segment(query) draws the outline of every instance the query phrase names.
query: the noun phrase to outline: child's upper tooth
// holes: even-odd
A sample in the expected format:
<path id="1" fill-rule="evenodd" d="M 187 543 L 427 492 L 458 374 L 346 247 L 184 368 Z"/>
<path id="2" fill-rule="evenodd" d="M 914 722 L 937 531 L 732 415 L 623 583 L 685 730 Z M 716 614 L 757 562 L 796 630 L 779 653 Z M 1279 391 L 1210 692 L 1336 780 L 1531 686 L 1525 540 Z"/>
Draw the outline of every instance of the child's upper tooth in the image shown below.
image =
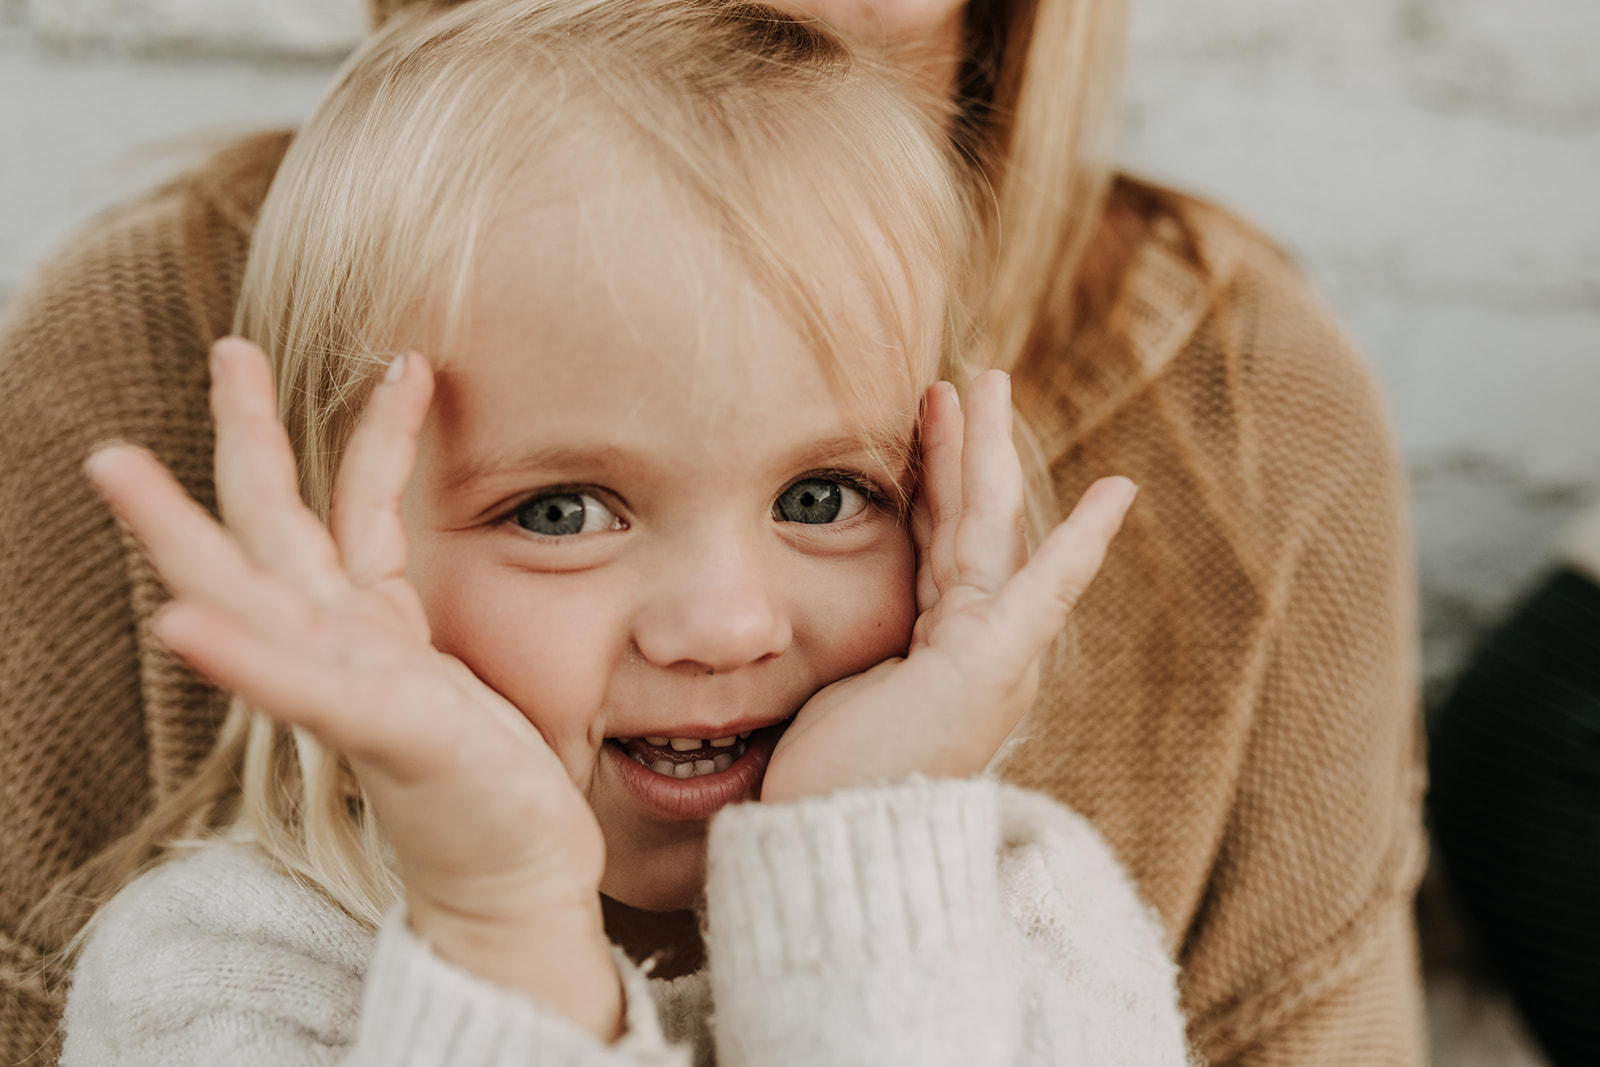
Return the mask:
<path id="1" fill-rule="evenodd" d="M 673 749 L 679 751 L 686 751 L 701 748 L 704 742 L 700 739 L 680 738 L 672 738 L 669 743 Z"/>
<path id="2" fill-rule="evenodd" d="M 752 731 L 741 732 L 738 736 L 742 739 L 748 739 L 751 735 Z"/>
<path id="3" fill-rule="evenodd" d="M 631 742 L 633 738 L 623 737 L 619 737 L 615 739 L 618 742 L 616 743 L 625 745 Z"/>
<path id="4" fill-rule="evenodd" d="M 657 747 L 666 747 L 668 743 L 668 738 L 664 737 L 650 736 L 645 738 L 645 742 Z"/>
<path id="5" fill-rule="evenodd" d="M 709 744 L 713 747 L 722 748 L 730 747 L 736 742 L 736 737 L 732 736 L 727 737 L 712 739 Z"/>

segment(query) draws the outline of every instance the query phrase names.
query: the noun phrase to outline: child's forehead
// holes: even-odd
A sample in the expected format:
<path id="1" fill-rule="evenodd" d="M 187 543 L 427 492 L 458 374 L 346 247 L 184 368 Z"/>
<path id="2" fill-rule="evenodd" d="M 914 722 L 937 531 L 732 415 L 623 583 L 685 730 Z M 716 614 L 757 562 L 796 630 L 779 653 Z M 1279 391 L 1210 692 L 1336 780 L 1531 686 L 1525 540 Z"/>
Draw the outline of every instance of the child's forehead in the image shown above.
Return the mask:
<path id="1" fill-rule="evenodd" d="M 478 263 L 461 363 L 470 364 L 484 351 L 522 353 L 519 363 L 536 382 L 563 383 L 573 378 L 606 382 L 612 392 L 649 396 L 663 390 L 692 389 L 714 406 L 719 383 L 733 388 L 753 373 L 792 361 L 814 362 L 814 356 L 702 224 L 655 196 L 616 197 L 586 196 L 505 211 L 488 236 Z M 512 365 L 502 361 L 482 371 L 508 377 L 519 375 Z"/>
<path id="2" fill-rule="evenodd" d="M 470 317 L 473 334 L 496 329 L 507 319 L 556 348 L 580 348 L 605 334 L 620 332 L 632 347 L 664 354 L 713 347 L 694 343 L 750 328 L 761 302 L 747 275 L 710 223 L 682 193 L 652 173 L 618 161 L 612 168 L 575 168 L 559 174 L 539 173 L 520 182 L 487 230 L 476 263 Z"/>
<path id="3" fill-rule="evenodd" d="M 837 391 L 816 351 L 711 226 L 659 191 L 617 181 L 613 194 L 537 199 L 507 207 L 482 246 L 462 350 L 441 374 L 438 395 L 442 434 L 431 444 L 442 484 L 471 484 L 473 471 L 557 469 L 603 478 L 692 468 L 730 485 L 781 478 L 794 462 L 814 455 L 821 464 L 852 452 L 904 454 L 913 433 L 920 385 L 908 376 L 899 354 L 864 322 L 844 331 L 858 340 L 849 371 L 850 395 Z"/>
<path id="4" fill-rule="evenodd" d="M 488 230 L 484 259 L 506 252 L 508 238 L 538 242 L 552 261 L 564 259 L 574 268 L 573 281 L 594 282 L 593 272 L 642 273 L 656 268 L 668 279 L 697 280 L 718 289 L 748 287 L 764 269 L 783 264 L 810 275 L 838 278 L 841 294 L 873 273 L 893 277 L 910 286 L 906 265 L 890 253 L 882 235 L 885 224 L 848 193 L 848 182 L 832 178 L 839 188 L 832 196 L 811 171 L 826 171 L 825 165 L 782 168 L 765 175 L 759 195 L 742 197 L 734 191 L 699 192 L 646 151 L 633 146 L 603 143 L 580 146 L 557 167 L 543 163 L 520 170 Z"/>
<path id="5" fill-rule="evenodd" d="M 849 364 L 838 368 L 849 378 L 905 377 L 909 368 L 928 366 L 927 353 L 907 353 L 907 345 L 937 343 L 932 331 L 907 330 L 890 302 L 873 298 L 874 287 L 904 298 L 913 284 L 906 267 L 871 238 L 872 220 L 861 220 L 853 248 L 830 232 L 831 220 L 787 217 L 781 231 L 769 235 L 783 247 L 751 250 L 741 244 L 705 203 L 637 154 L 611 150 L 558 170 L 538 166 L 521 176 L 484 234 L 474 267 L 464 350 L 451 358 L 470 358 L 473 345 L 487 336 L 515 333 L 531 344 L 530 357 L 553 373 L 623 371 L 617 362 L 626 354 L 630 381 L 652 388 L 693 383 L 711 395 L 717 382 L 734 382 L 768 364 L 752 352 L 811 362 L 832 359 Z M 785 270 L 796 276 L 832 329 L 829 339 L 813 337 L 785 301 Z"/>
<path id="6" fill-rule="evenodd" d="M 628 469 L 694 467 L 741 482 L 780 476 L 787 464 L 828 442 L 828 455 L 844 456 L 836 442 L 853 440 L 882 461 L 908 454 L 922 383 L 913 379 L 901 354 L 866 322 L 842 324 L 841 334 L 856 341 L 843 392 L 837 388 L 812 344 L 772 300 L 715 228 L 667 190 L 618 176 L 600 176 L 564 199 L 545 188 L 509 201 L 480 248 L 463 345 L 440 375 L 436 409 L 441 432 L 430 445 L 442 484 L 471 483 L 465 472 L 522 468 L 518 455 L 628 456 Z"/>

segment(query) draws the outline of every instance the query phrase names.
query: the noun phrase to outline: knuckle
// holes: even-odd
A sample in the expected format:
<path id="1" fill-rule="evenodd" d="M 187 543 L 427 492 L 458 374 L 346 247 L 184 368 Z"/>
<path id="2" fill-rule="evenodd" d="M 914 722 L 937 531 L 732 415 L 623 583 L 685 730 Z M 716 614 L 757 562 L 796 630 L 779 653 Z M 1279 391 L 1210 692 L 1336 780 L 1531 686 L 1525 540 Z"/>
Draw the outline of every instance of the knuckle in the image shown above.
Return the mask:
<path id="1" fill-rule="evenodd" d="M 1054 600 L 1063 616 L 1069 614 L 1075 607 L 1086 589 L 1086 584 L 1075 578 L 1070 578 L 1057 585 L 1054 591 Z"/>

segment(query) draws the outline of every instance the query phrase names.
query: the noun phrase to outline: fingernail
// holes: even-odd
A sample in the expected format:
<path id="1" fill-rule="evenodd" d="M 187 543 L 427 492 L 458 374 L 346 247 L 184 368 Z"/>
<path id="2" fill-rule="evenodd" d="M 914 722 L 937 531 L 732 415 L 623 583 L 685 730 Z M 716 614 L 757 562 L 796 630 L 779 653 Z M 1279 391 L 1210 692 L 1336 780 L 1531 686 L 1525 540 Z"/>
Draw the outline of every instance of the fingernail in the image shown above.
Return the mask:
<path id="1" fill-rule="evenodd" d="M 100 446 L 93 450 L 84 460 L 81 467 L 82 473 L 92 482 L 96 480 L 98 468 L 101 464 L 102 456 L 107 446 Z"/>
<path id="2" fill-rule="evenodd" d="M 391 361 L 383 377 L 383 384 L 389 385 L 397 382 L 404 376 L 407 357 L 406 353 L 402 352 Z"/>
<path id="3" fill-rule="evenodd" d="M 127 446 L 125 442 L 119 439 L 109 439 L 96 444 L 85 459 L 82 465 L 83 472 L 92 479 L 96 476 L 96 470 L 103 465 L 103 458 L 110 450 Z"/>
<path id="4" fill-rule="evenodd" d="M 157 607 L 148 618 L 147 623 L 148 630 L 156 639 L 157 643 L 165 647 L 164 632 L 170 625 L 169 621 L 173 605 L 169 600 Z"/>
<path id="5" fill-rule="evenodd" d="M 173 638 L 175 637 L 173 615 L 180 610 L 176 601 L 168 601 L 154 611 L 147 624 L 148 632 L 162 650 L 179 659 L 183 659 L 182 655 L 174 646 Z"/>
<path id="6" fill-rule="evenodd" d="M 230 351 L 247 349 L 254 346 L 245 339 L 236 335 L 229 335 L 217 339 L 210 348 L 210 363 L 214 374 L 217 367 L 221 365 L 226 358 L 236 358 L 227 356 Z"/>

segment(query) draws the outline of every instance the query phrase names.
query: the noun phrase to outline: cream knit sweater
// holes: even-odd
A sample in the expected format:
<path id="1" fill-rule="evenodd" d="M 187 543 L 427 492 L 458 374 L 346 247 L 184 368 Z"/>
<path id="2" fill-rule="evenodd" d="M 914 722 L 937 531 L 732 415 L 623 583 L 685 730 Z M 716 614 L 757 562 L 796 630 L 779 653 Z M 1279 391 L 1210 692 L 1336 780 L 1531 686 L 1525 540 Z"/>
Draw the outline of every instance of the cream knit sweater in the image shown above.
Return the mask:
<path id="1" fill-rule="evenodd" d="M 384 1064 L 390 1067 L 679 1064 L 888 1065 L 1086 1064 L 1179 1067 L 1189 1063 L 1174 977 L 1160 929 L 1096 830 L 1070 810 L 1038 794 L 979 780 L 927 782 L 849 792 L 791 805 L 744 804 L 724 811 L 712 824 L 706 906 L 709 964 L 704 972 L 674 981 L 651 980 L 619 954 L 627 996 L 626 1035 L 609 1048 L 519 994 L 493 986 L 439 959 L 409 931 L 398 908 L 376 935 L 274 867 L 249 843 L 218 842 L 166 863 L 124 890 L 99 917 L 80 960 L 67 1001 L 63 1063 L 77 1067 L 110 1064 Z"/>

